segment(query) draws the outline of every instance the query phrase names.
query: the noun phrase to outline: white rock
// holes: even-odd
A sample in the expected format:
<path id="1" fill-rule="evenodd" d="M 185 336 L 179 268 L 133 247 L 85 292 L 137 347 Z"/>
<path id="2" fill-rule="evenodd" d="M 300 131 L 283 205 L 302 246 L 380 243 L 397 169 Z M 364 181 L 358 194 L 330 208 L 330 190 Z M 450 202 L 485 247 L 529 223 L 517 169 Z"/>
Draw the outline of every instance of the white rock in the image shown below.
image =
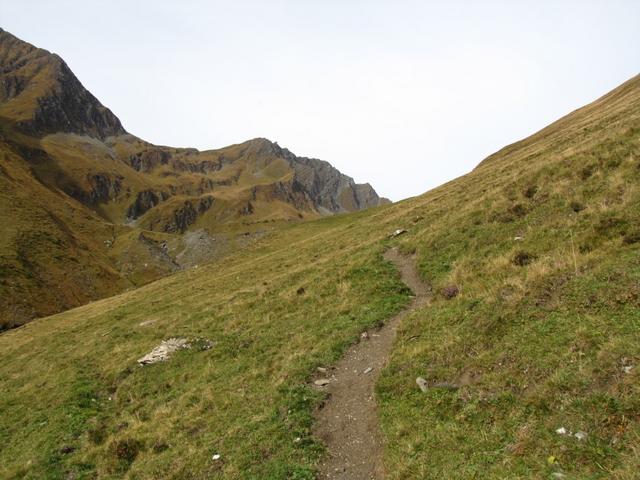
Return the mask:
<path id="1" fill-rule="evenodd" d="M 212 456 L 212 460 L 217 461 L 221 459 L 221 455 L 219 454 L 215 454 Z"/>
<path id="2" fill-rule="evenodd" d="M 167 341 L 163 341 L 148 354 L 137 360 L 140 365 L 146 365 L 165 361 L 177 350 L 190 348 L 190 345 L 187 339 L 183 338 L 169 338 Z"/>
<path id="3" fill-rule="evenodd" d="M 585 440 L 588 436 L 589 435 L 585 432 L 583 431 L 579 431 L 574 434 L 574 437 L 581 441 Z"/>
<path id="4" fill-rule="evenodd" d="M 390 236 L 390 238 L 394 238 L 405 233 L 407 233 L 407 230 L 403 229 L 396 229 Z"/>
<path id="5" fill-rule="evenodd" d="M 564 435 L 567 434 L 567 430 L 563 427 L 559 427 L 561 428 L 556 429 L 556 433 L 560 435 Z"/>
<path id="6" fill-rule="evenodd" d="M 625 374 L 630 374 L 633 368 L 633 366 L 623 366 L 622 369 Z"/>
<path id="7" fill-rule="evenodd" d="M 317 379 L 319 380 L 315 380 L 314 383 L 317 386 L 325 386 L 329 384 L 330 382 L 330 380 L 326 379 Z"/>
<path id="8" fill-rule="evenodd" d="M 422 392 L 427 392 L 428 388 L 428 383 L 423 377 L 419 377 L 416 379 L 416 383 L 419 387 Z"/>
<path id="9" fill-rule="evenodd" d="M 566 478 L 566 475 L 564 473 L 560 472 L 556 472 L 552 473 L 552 475 L 553 478 L 561 479 Z"/>
<path id="10" fill-rule="evenodd" d="M 363 373 L 366 374 L 370 373 L 373 369 L 372 367 L 369 367 L 365 369 Z"/>

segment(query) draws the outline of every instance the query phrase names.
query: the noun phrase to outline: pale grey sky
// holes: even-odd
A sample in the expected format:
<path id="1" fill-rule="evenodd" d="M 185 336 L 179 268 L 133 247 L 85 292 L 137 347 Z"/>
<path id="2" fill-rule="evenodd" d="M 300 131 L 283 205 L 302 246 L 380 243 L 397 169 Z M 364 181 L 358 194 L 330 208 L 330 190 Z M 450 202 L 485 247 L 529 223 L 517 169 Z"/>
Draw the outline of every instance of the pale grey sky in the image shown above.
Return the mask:
<path id="1" fill-rule="evenodd" d="M 640 71 L 640 0 L 564 1 L 378 1 L 374 0 L 174 1 L 0 0 L 0 26 L 19 37 L 62 56 L 86 87 L 119 117 L 128 131 L 153 143 L 206 149 L 219 147 L 257 137 L 267 137 L 299 155 L 323 158 L 360 182 L 369 181 L 380 194 L 396 200 L 423 192 L 470 170 L 490 153 L 537 130 L 570 111 L 593 100 Z"/>

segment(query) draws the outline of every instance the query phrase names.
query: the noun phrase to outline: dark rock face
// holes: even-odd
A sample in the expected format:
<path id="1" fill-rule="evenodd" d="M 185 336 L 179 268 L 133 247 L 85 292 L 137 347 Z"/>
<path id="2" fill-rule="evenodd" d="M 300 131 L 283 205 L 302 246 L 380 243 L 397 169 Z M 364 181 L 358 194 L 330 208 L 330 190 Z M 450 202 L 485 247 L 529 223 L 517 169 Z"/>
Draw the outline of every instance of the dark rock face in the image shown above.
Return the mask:
<path id="1" fill-rule="evenodd" d="M 105 107 L 88 91 L 84 87 L 60 57 L 45 50 L 36 48 L 29 44 L 0 29 L 0 115 L 15 121 L 16 126 L 25 133 L 36 136 L 60 132 L 81 134 L 103 139 L 107 137 L 126 133 L 117 117 Z"/>
<path id="2" fill-rule="evenodd" d="M 203 161 L 195 163 L 190 163 L 179 160 L 175 159 L 177 160 L 172 161 L 172 166 L 174 170 L 182 172 L 187 171 L 193 173 L 201 173 L 203 174 L 220 171 L 227 163 L 224 162 L 224 159 L 220 161 L 203 160 Z"/>
<path id="3" fill-rule="evenodd" d="M 375 190 L 368 182 L 364 184 L 355 184 L 354 189 L 359 209 L 364 209 L 374 207 L 381 205 L 392 203 L 388 198 L 379 197 Z"/>
<path id="4" fill-rule="evenodd" d="M 87 179 L 91 187 L 91 189 L 88 194 L 87 202 L 94 205 L 101 203 L 105 203 L 116 198 L 121 190 L 122 182 L 124 178 L 121 176 L 112 177 L 106 174 L 96 174 L 87 176 Z"/>
<path id="5" fill-rule="evenodd" d="M 5 101 L 18 96 L 22 92 L 26 86 L 27 82 L 25 78 L 7 74 L 8 75 L 3 75 L 2 80 L 0 83 L 0 92 L 1 98 Z"/>
<path id="6" fill-rule="evenodd" d="M 301 157 L 297 157 L 292 163 L 295 174 L 295 178 L 309 194 L 316 204 L 334 213 L 360 210 L 366 208 L 377 206 L 381 203 L 381 199 L 369 184 L 356 184 L 352 178 L 341 173 L 327 162 L 320 160 Z"/>
<path id="7" fill-rule="evenodd" d="M 58 63 L 58 84 L 48 96 L 44 96 L 38 99 L 38 108 L 35 113 L 35 118 L 30 122 L 22 122 L 23 129 L 40 135 L 49 133 L 64 132 L 82 134 L 103 139 L 107 137 L 126 133 L 119 120 L 112 112 L 101 104 L 91 93 L 86 90 L 64 62 L 58 57 L 54 57 Z"/>
<path id="8" fill-rule="evenodd" d="M 333 213 L 360 210 L 366 208 L 377 206 L 383 203 L 373 188 L 368 184 L 356 184 L 352 178 L 343 174 L 326 161 L 296 156 L 286 151 L 287 156 L 294 171 L 294 178 L 309 195 L 315 204 Z"/>
<path id="9" fill-rule="evenodd" d="M 254 210 L 254 208 L 251 202 L 247 202 L 240 210 L 240 215 L 245 216 L 247 216 L 253 214 Z"/>
<path id="10" fill-rule="evenodd" d="M 277 157 L 285 159 L 294 171 L 293 191 L 304 191 L 308 197 L 318 209 L 327 213 L 334 213 L 354 211 L 389 203 L 388 199 L 380 198 L 370 184 L 356 184 L 352 178 L 343 174 L 327 162 L 322 160 L 297 156 L 285 148 L 281 148 L 278 144 L 262 138 L 247 141 L 244 154 L 262 157 Z"/>
<path id="11" fill-rule="evenodd" d="M 144 190 L 146 191 L 139 192 L 133 204 L 128 207 L 127 214 L 127 218 L 132 219 L 136 219 L 161 202 L 167 198 L 167 194 L 162 193 L 158 194 L 151 190 Z"/>
<path id="12" fill-rule="evenodd" d="M 303 211 L 313 211 L 316 207 L 307 192 L 301 184 L 294 180 L 286 182 L 277 182 L 265 185 L 259 185 L 251 188 L 251 200 L 271 201 L 276 200 L 291 204 L 297 209 Z"/>
<path id="13" fill-rule="evenodd" d="M 212 206 L 214 199 L 210 196 L 201 198 L 194 204 L 194 202 L 190 200 L 185 201 L 183 205 L 174 211 L 174 213 L 172 221 L 166 224 L 163 229 L 165 232 L 176 233 L 184 233 L 188 228 L 192 224 L 197 220 L 198 216 L 203 214 Z"/>
<path id="14" fill-rule="evenodd" d="M 159 165 L 166 165 L 171 158 L 171 154 L 169 152 L 159 149 L 151 149 L 131 155 L 128 160 L 129 165 L 137 171 L 142 172 L 149 172 Z"/>

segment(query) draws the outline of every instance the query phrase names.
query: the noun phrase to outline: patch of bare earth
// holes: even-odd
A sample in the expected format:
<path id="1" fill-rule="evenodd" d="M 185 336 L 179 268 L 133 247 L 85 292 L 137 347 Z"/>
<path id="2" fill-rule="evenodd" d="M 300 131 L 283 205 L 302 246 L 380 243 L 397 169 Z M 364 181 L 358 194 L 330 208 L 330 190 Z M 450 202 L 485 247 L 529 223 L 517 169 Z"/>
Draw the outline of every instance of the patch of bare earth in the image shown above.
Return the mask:
<path id="1" fill-rule="evenodd" d="M 383 452 L 381 437 L 378 427 L 377 410 L 374 392 L 375 384 L 382 369 L 386 366 L 398 325 L 407 314 L 419 306 L 427 302 L 429 298 L 428 289 L 421 280 L 416 270 L 413 259 L 400 254 L 396 248 L 385 253 L 385 258 L 395 264 L 401 272 L 403 282 L 413 290 L 415 296 L 410 305 L 401 312 L 389 320 L 380 329 L 373 329 L 363 334 L 360 342 L 350 348 L 337 364 L 315 380 L 316 387 L 327 391 L 328 398 L 316 415 L 315 435 L 323 441 L 327 448 L 327 454 L 319 467 L 319 479 L 341 479 L 358 480 L 381 479 L 385 476 L 382 461 Z"/>

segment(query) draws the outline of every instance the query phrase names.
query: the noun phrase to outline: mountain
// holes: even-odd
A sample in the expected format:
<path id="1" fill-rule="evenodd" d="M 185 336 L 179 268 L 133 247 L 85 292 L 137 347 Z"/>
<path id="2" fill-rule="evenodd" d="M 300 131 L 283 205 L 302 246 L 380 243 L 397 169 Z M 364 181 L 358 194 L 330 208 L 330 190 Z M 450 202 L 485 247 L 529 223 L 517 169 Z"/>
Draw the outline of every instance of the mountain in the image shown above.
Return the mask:
<path id="1" fill-rule="evenodd" d="M 86 90 L 60 57 L 22 41 L 0 28 L 0 115 L 4 121 L 8 120 L 19 130 L 30 135 L 37 136 L 61 132 L 92 136 L 101 139 L 126 133 L 120 122 L 113 113 L 102 105 L 91 93 Z"/>
<path id="2" fill-rule="evenodd" d="M 0 306 L 0 329 L 22 324 L 32 318 L 52 314 L 230 253 L 290 222 L 364 209 L 386 203 L 369 184 L 358 184 L 325 161 L 300 157 L 266 139 L 256 139 L 221 149 L 204 151 L 153 145 L 127 133 L 118 118 L 87 91 L 60 57 L 22 41 L 0 29 L 0 164 L 2 239 L 0 243 L 0 294 L 9 300 Z"/>
<path id="3" fill-rule="evenodd" d="M 319 369 L 329 370 L 353 342 L 367 341 L 362 330 L 382 325 L 411 300 L 409 292 L 382 253 L 393 247 L 414 260 L 420 275 L 431 287 L 431 299 L 402 320 L 390 357 L 377 384 L 376 397 L 384 448 L 383 458 L 389 478 L 591 478 L 626 479 L 637 478 L 640 399 L 638 326 L 640 303 L 640 77 L 636 76 L 610 93 L 531 136 L 492 155 L 470 173 L 415 198 L 382 208 L 294 223 L 230 255 L 126 292 L 0 334 L 0 478 L 313 478 L 323 460 L 323 443 L 313 435 L 316 411 L 329 399 L 313 383 Z M 171 337 L 189 339 L 193 347 L 179 351 L 166 362 L 141 367 L 137 360 Z M 65 209 L 100 225 L 100 215 L 69 199 Z M 418 389 L 416 378 L 449 388 Z M 234 149 L 277 148 L 262 141 Z M 32 178 L 10 172 L 15 181 Z M 42 195 L 57 195 L 42 185 Z M 138 221 L 152 223 L 145 213 Z"/>

